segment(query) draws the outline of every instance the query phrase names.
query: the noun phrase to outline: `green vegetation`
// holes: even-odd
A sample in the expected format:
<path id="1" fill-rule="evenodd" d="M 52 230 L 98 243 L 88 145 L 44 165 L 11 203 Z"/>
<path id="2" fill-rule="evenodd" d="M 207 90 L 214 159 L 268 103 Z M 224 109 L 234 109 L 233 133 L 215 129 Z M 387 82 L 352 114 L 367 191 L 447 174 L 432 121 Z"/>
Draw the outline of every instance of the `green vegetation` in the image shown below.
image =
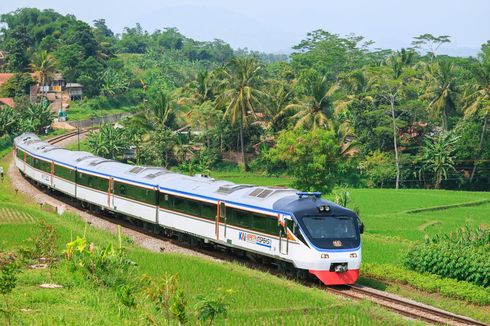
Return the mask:
<path id="1" fill-rule="evenodd" d="M 409 324 L 404 318 L 394 316 L 366 302 L 354 302 L 337 298 L 319 289 L 307 288 L 297 283 L 243 267 L 233 263 L 217 263 L 199 258 L 169 253 L 154 253 L 134 246 L 127 237 L 110 235 L 85 223 L 78 217 L 68 213 L 62 217 L 40 210 L 37 205 L 21 194 L 16 195 L 7 182 L 0 183 L 0 201 L 2 209 L 20 210 L 33 216 L 36 221 L 44 220 L 56 230 L 57 259 L 49 269 L 27 269 L 25 263 L 21 263 L 21 273 L 17 274 L 17 285 L 9 295 L 12 324 L 51 324 L 56 323 L 76 324 L 82 320 L 87 323 L 100 324 L 129 323 L 134 324 L 165 323 L 165 314 L 148 300 L 147 281 L 141 278 L 145 273 L 153 281 L 162 282 L 162 274 L 178 275 L 178 289 L 169 302 L 172 323 L 183 322 L 183 306 L 190 324 L 196 323 L 198 319 L 208 322 L 212 320 L 218 324 L 239 324 L 243 322 L 257 324 L 324 324 L 324 320 L 334 320 L 340 323 L 371 324 Z M 0 226 L 1 251 L 22 252 L 22 248 L 35 248 L 34 241 L 41 231 L 50 234 L 37 224 L 2 222 Z M 120 282 L 119 273 L 112 273 L 114 267 L 133 268 L 131 281 L 141 285 L 134 288 L 130 286 L 112 286 Z M 37 287 L 43 283 L 62 284 L 63 288 L 45 289 Z M 136 266 L 128 267 L 126 259 L 136 262 Z M 126 248 L 123 255 L 117 253 L 120 247 Z M 224 289 L 233 289 L 232 293 L 223 293 Z M 6 168 L 7 159 L 1 163 Z M 103 272 L 111 265 L 109 273 Z M 38 248 L 49 248 L 42 244 Z M 82 240 L 76 240 L 78 234 Z M 61 255 L 63 248 L 66 254 Z"/>
<path id="2" fill-rule="evenodd" d="M 105 107 L 100 107 L 100 103 L 92 103 L 89 101 L 80 103 L 76 102 L 71 102 L 70 108 L 68 109 L 69 117 L 69 121 L 74 121 L 85 120 L 112 115 L 124 113 L 131 113 L 135 111 L 135 107 L 131 106 L 125 106 L 114 108 L 109 104 Z"/>
<path id="3" fill-rule="evenodd" d="M 428 238 L 424 244 L 420 244 L 412 249 L 406 257 L 405 265 L 410 269 L 420 272 L 430 273 L 459 280 L 463 280 L 469 282 L 485 287 L 490 286 L 490 273 L 487 273 L 490 267 L 490 260 L 487 256 L 490 249 L 490 230 L 480 227 L 475 230 L 466 227 L 457 230 L 449 235 L 441 236 L 436 236 Z"/>

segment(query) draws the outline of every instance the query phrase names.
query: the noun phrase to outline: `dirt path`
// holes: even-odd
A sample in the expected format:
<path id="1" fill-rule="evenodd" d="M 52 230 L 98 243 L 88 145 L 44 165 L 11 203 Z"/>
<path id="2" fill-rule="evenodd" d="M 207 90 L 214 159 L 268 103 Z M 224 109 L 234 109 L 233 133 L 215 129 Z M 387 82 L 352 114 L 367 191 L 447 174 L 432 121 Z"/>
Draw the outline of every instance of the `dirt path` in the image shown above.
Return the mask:
<path id="1" fill-rule="evenodd" d="M 21 174 L 16 167 L 13 159 L 10 158 L 8 173 L 10 177 L 13 189 L 16 189 L 20 192 L 24 193 L 36 203 L 48 203 L 54 206 L 65 206 L 67 212 L 74 213 L 94 227 L 106 230 L 113 234 L 117 234 L 117 224 L 111 222 L 74 207 L 68 206 L 63 202 L 52 197 L 30 184 Z M 155 252 L 164 252 L 177 253 L 209 259 L 214 261 L 218 261 L 216 258 L 179 246 L 167 241 L 160 240 L 128 228 L 122 227 L 122 232 L 131 239 L 139 246 Z M 77 136 L 76 136 L 63 141 L 64 146 L 77 141 Z"/>

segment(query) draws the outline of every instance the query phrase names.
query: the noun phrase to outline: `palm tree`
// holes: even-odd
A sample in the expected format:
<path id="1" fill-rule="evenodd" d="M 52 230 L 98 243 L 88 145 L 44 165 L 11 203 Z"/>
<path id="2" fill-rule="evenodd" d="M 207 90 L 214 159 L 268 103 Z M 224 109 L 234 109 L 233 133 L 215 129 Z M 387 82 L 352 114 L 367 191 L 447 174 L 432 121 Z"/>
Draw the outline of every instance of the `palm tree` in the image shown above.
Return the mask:
<path id="1" fill-rule="evenodd" d="M 30 69 L 38 75 L 39 81 L 39 86 L 44 86 L 46 80 L 50 78 L 54 74 L 56 70 L 56 66 L 54 57 L 46 51 L 44 49 L 43 51 L 37 52 L 33 55 L 32 61 L 29 65 Z"/>
<path id="2" fill-rule="evenodd" d="M 176 102 L 173 95 L 166 91 L 162 90 L 150 99 L 150 100 L 143 111 L 137 114 L 133 118 L 133 123 L 139 126 L 148 132 L 166 129 L 172 129 L 175 125 L 175 106 Z"/>
<path id="3" fill-rule="evenodd" d="M 273 80 L 269 80 L 267 84 L 268 93 L 266 95 L 263 101 L 266 127 L 273 133 L 275 133 L 285 128 L 289 117 L 294 113 L 294 111 L 289 104 L 294 99 L 294 95 L 290 87 L 283 82 Z"/>
<path id="4" fill-rule="evenodd" d="M 248 168 L 245 154 L 243 132 L 244 128 L 248 123 L 251 115 L 255 117 L 256 108 L 261 102 L 261 98 L 265 95 L 257 88 L 261 80 L 260 71 L 262 67 L 258 63 L 256 58 L 249 56 L 242 56 L 238 57 L 234 57 L 223 71 L 225 88 L 218 98 L 218 105 L 221 104 L 226 108 L 223 118 L 230 117 L 232 125 L 239 124 L 240 134 L 240 142 L 243 166 L 246 172 Z"/>
<path id="5" fill-rule="evenodd" d="M 445 132 L 441 132 L 440 134 L 434 137 L 427 137 L 422 151 L 422 167 L 420 170 L 421 175 L 427 171 L 435 175 L 435 183 L 434 185 L 435 189 L 439 189 L 442 181 L 447 180 L 449 170 L 455 170 L 454 165 L 454 154 L 455 146 L 459 138 L 452 135 L 452 134 Z"/>
<path id="6" fill-rule="evenodd" d="M 477 82 L 468 87 L 467 93 L 465 97 L 466 105 L 464 113 L 466 118 L 477 116 L 482 119 L 482 130 L 480 136 L 478 152 L 478 159 L 481 159 L 487 128 L 488 120 L 490 116 L 490 60 L 486 61 L 478 62 L 473 69 L 473 75 L 476 81 Z M 476 171 L 477 165 L 475 160 L 469 181 L 472 181 Z"/>
<path id="7" fill-rule="evenodd" d="M 428 86 L 423 97 L 430 101 L 428 108 L 431 114 L 435 116 L 440 115 L 442 120 L 442 127 L 445 131 L 449 129 L 448 120 L 449 113 L 455 109 L 456 105 L 456 96 L 458 92 L 455 75 L 455 68 L 453 64 L 446 61 L 438 61 L 435 63 L 428 66 L 427 77 Z"/>
<path id="8" fill-rule="evenodd" d="M 307 129 L 324 128 L 330 130 L 334 130 L 334 104 L 333 95 L 338 88 L 338 84 L 331 84 L 328 80 L 326 76 L 321 76 L 314 74 L 303 79 L 303 84 L 304 96 L 300 103 L 287 105 L 287 107 L 296 111 L 296 113 L 292 117 L 295 129 Z"/>

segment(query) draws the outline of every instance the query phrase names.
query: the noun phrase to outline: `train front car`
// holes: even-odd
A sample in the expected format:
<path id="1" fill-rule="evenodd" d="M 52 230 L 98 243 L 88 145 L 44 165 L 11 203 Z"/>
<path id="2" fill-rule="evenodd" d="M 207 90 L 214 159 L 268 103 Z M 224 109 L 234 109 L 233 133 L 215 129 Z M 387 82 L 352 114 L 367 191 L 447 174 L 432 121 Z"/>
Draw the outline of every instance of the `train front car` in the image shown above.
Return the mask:
<path id="1" fill-rule="evenodd" d="M 297 268 L 308 270 L 326 285 L 354 284 L 358 278 L 361 259 L 361 240 L 360 235 L 363 231 L 364 227 L 358 216 L 352 211 L 333 203 L 320 198 L 320 193 L 298 193 L 297 196 L 288 196 L 274 203 L 274 209 L 290 212 L 294 221 L 292 230 L 296 238 L 303 243 L 306 249 L 296 253 L 294 259 Z"/>

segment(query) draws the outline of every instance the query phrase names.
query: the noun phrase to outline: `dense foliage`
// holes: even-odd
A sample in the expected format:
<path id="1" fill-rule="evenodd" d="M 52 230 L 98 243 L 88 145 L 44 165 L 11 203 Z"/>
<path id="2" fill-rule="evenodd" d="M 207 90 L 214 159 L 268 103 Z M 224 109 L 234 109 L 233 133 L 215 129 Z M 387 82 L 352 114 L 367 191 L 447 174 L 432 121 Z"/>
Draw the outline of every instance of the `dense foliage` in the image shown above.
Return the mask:
<path id="1" fill-rule="evenodd" d="M 479 228 L 475 230 L 466 227 L 448 235 L 429 238 L 426 242 L 418 245 L 411 249 L 407 255 L 405 265 L 409 268 L 416 271 L 429 273 L 469 282 L 486 287 L 490 286 L 490 261 L 487 256 L 490 249 L 490 229 L 486 228 Z"/>
<path id="2" fill-rule="evenodd" d="M 478 57 L 463 58 L 438 55 L 440 45 L 451 41 L 450 36 L 425 34 L 415 37 L 411 48 L 397 51 L 373 49 L 372 43 L 358 35 L 340 36 L 320 29 L 307 34 L 306 38 L 293 47 L 294 52 L 288 58 L 232 48 L 221 40 L 202 42 L 184 36 L 175 28 L 166 28 L 149 33 L 140 24 L 125 28 L 121 35 L 115 35 L 101 18 L 91 26 L 69 14 L 64 16 L 53 11 L 28 8 L 0 16 L 4 24 L 0 46 L 8 52 L 6 72 L 36 72 L 39 80 L 49 79 L 54 71 L 61 71 L 68 82 L 82 82 L 87 97 L 80 106 L 103 109 L 125 106 L 138 107 L 140 112 L 121 124 L 124 131 L 110 131 L 107 127 L 98 139 L 91 138 L 91 149 L 105 156 L 122 159 L 122 154 L 129 149 L 136 151 L 135 163 L 175 167 L 192 173 L 197 164 L 205 170 L 220 160 L 229 160 L 266 173 L 291 174 L 297 187 L 329 191 L 334 183 L 376 187 L 416 187 L 490 189 L 490 141 L 488 137 L 488 121 L 490 114 L 490 45 L 484 44 Z M 288 157 L 276 148 L 288 145 L 287 153 L 302 153 L 304 144 L 284 140 L 294 137 L 312 140 L 319 138 L 319 130 L 328 132 L 335 147 L 322 154 L 330 158 L 300 166 L 316 177 L 305 184 L 305 173 L 292 166 Z M 26 77 L 19 85 L 2 91 L 17 95 L 29 84 Z M 300 156 L 291 157 L 292 161 L 310 160 Z"/>

